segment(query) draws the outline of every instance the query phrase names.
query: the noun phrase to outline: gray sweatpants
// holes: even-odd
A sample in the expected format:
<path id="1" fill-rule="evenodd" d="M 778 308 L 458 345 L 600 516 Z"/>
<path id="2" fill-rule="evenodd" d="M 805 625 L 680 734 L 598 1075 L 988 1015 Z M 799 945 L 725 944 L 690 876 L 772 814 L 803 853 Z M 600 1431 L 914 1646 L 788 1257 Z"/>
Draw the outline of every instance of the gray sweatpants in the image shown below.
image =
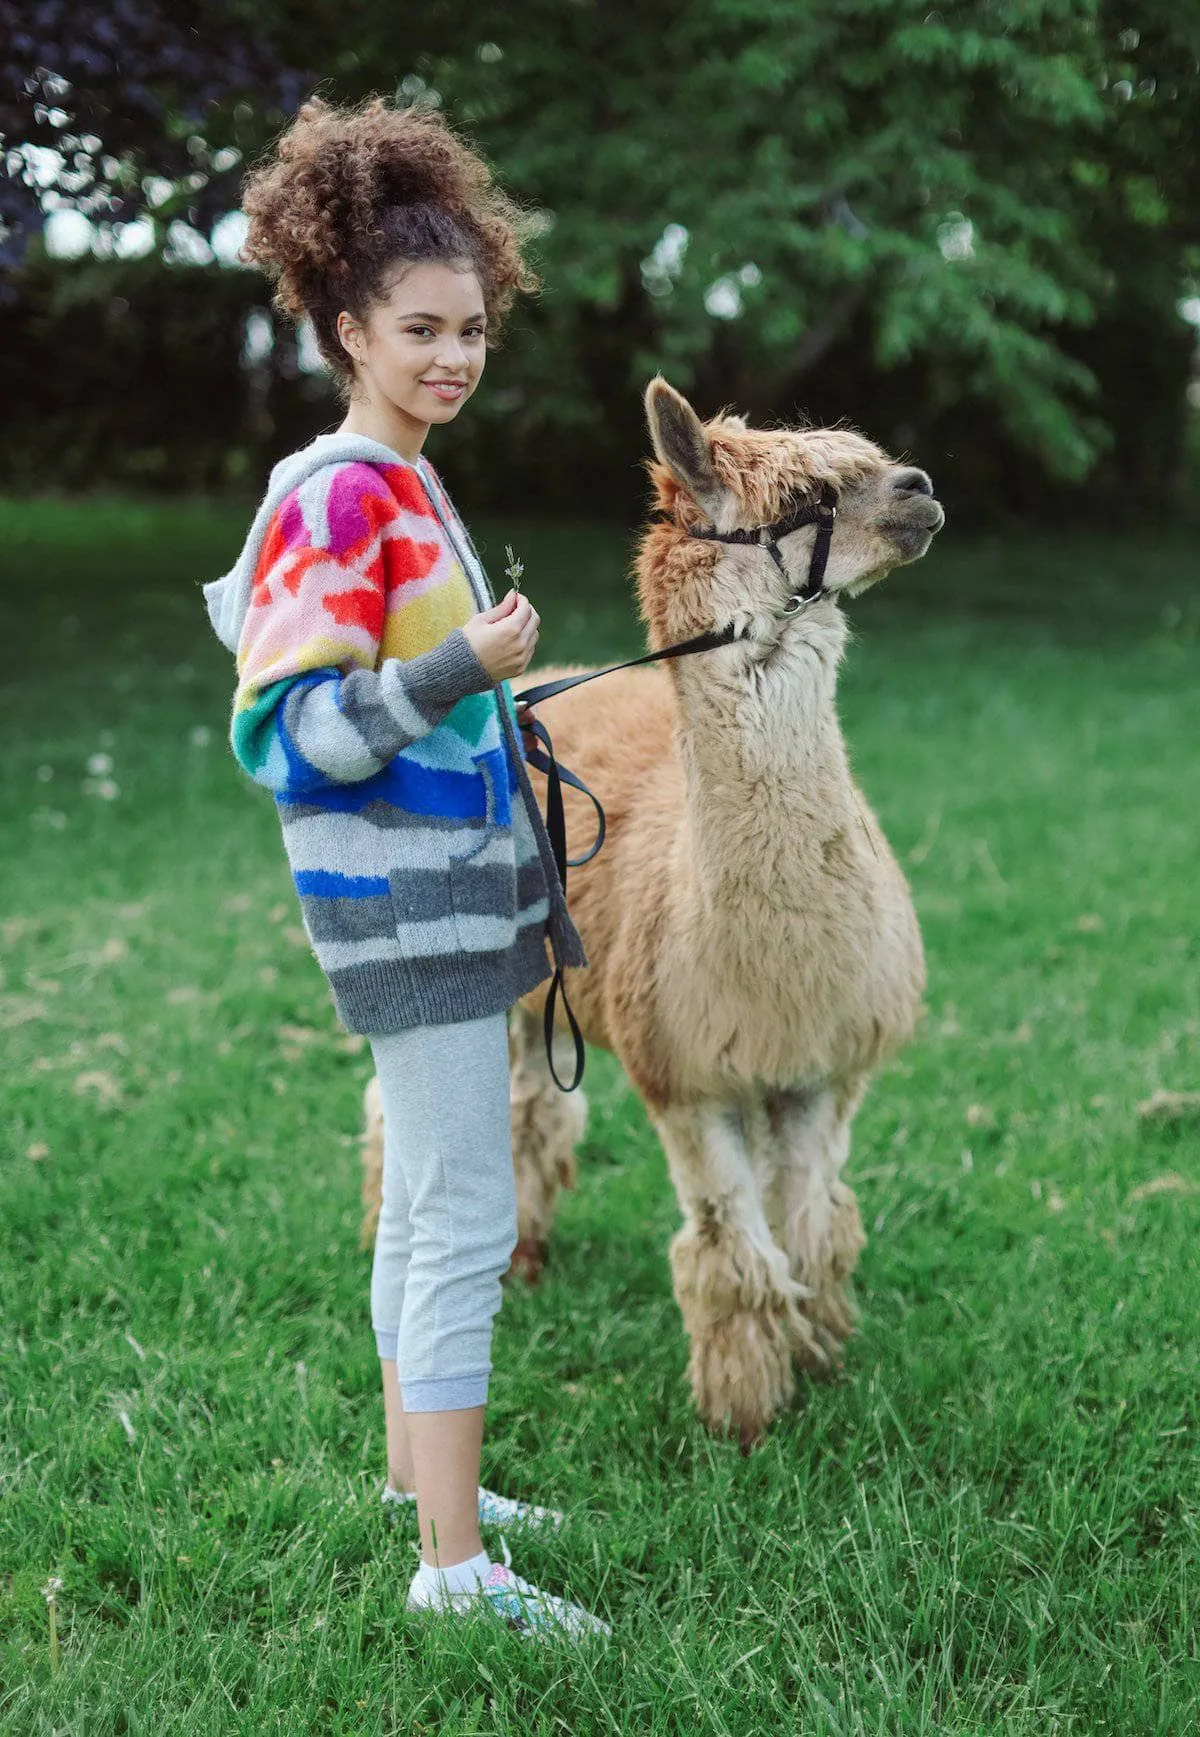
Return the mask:
<path id="1" fill-rule="evenodd" d="M 501 1302 L 501 1284 L 517 1240 L 517 1211 L 510 1128 L 507 1016 L 502 1012 L 483 1018 L 369 1036 L 381 1090 L 385 1134 L 382 1200 L 371 1278 L 371 1318 L 381 1359 L 396 1359 L 404 1411 L 419 1412 L 462 1409 L 486 1403 L 493 1321 Z"/>

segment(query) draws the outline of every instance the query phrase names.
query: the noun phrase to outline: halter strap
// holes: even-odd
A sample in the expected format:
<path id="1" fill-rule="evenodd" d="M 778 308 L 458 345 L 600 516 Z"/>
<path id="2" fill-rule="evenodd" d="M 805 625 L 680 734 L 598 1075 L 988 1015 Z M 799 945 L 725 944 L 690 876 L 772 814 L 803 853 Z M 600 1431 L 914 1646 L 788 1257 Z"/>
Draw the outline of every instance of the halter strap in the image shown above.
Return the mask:
<path id="1" fill-rule="evenodd" d="M 721 533 L 713 529 L 689 528 L 687 534 L 698 539 L 765 548 L 781 572 L 787 574 L 778 543 L 783 537 L 810 524 L 816 524 L 818 528 L 805 584 L 790 600 L 795 607 L 786 613 L 794 613 L 802 604 L 815 600 L 824 589 L 824 579 L 837 512 L 837 495 L 828 483 L 822 485 L 818 501 L 764 526 Z"/>

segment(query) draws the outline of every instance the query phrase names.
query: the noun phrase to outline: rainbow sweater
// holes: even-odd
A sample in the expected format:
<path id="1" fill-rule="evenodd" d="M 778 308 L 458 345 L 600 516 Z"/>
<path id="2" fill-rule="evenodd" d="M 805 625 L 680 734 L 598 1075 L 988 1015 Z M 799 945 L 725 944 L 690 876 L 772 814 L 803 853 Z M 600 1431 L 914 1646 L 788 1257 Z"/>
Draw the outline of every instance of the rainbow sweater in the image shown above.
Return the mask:
<path id="1" fill-rule="evenodd" d="M 237 659 L 230 742 L 240 766 L 274 796 L 304 925 L 346 1029 L 367 1033 L 480 1017 L 504 1009 L 550 974 L 546 938 L 561 964 L 587 965 L 586 954 L 569 915 L 525 762 L 509 683 L 494 684 L 461 629 L 470 616 L 495 601 L 475 549 L 434 470 L 364 437 L 331 433 L 277 465 L 236 566 L 203 589 L 213 628 Z"/>

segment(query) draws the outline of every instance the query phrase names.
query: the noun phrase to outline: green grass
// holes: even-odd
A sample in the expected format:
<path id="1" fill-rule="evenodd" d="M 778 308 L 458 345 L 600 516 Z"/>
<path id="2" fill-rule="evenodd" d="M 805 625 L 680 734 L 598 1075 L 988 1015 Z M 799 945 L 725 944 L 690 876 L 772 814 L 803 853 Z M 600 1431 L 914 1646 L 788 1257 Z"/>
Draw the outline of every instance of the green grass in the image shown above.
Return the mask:
<path id="1" fill-rule="evenodd" d="M 416 1631 L 400 1609 L 415 1545 L 377 1506 L 384 1440 L 358 1225 L 356 1127 L 370 1053 L 340 1033 L 300 926 L 271 801 L 240 774 L 225 743 L 232 663 L 209 633 L 196 583 L 221 571 L 246 519 L 227 504 L 135 505 L 1 504 L 3 697 L 0 1010 L 6 1028 L 0 1151 L 0 1728 L 6 1733 L 711 1733 L 1190 1733 L 1200 1715 L 1197 1404 L 1200 1379 L 1197 1126 L 1155 1127 L 1136 1108 L 1155 1088 L 1200 1089 L 1197 857 L 1200 625 L 1185 542 L 957 539 L 858 604 L 841 706 L 858 773 L 911 876 L 929 952 L 928 1009 L 919 1038 L 877 1081 L 858 1119 L 851 1169 L 871 1239 L 858 1272 L 863 1322 L 840 1383 L 810 1389 L 748 1459 L 693 1417 L 665 1252 L 678 1216 L 656 1140 L 609 1056 L 589 1059 L 592 1120 L 539 1292 L 507 1291 L 496 1335 L 484 1481 L 573 1510 L 566 1538 L 519 1548 L 514 1566 L 608 1614 L 617 1637 L 598 1657 L 527 1646 L 511 1637 Z M 547 658 L 619 658 L 640 649 L 621 537 L 601 528 L 505 525 L 484 536 L 498 578 L 505 540 L 523 555 Z M 57 1574 L 61 1666 L 52 1671 L 43 1583 Z M 83 789 L 94 753 L 111 756 L 115 800 Z"/>

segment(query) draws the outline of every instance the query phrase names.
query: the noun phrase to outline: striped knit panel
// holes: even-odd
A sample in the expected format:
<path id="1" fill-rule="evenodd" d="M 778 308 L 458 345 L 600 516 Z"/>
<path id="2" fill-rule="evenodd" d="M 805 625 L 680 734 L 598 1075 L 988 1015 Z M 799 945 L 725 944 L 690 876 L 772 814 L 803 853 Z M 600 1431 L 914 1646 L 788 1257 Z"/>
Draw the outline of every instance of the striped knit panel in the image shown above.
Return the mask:
<path id="1" fill-rule="evenodd" d="M 522 801 L 511 805 L 511 826 L 493 822 L 486 814 L 470 827 L 444 816 L 418 816 L 384 800 L 350 813 L 331 812 L 327 807 L 278 798 L 285 845 L 312 949 L 327 975 L 341 1019 L 350 1030 L 379 1031 L 473 1016 L 507 1007 L 549 974 L 544 931 L 550 911 L 548 890 L 533 828 Z"/>

